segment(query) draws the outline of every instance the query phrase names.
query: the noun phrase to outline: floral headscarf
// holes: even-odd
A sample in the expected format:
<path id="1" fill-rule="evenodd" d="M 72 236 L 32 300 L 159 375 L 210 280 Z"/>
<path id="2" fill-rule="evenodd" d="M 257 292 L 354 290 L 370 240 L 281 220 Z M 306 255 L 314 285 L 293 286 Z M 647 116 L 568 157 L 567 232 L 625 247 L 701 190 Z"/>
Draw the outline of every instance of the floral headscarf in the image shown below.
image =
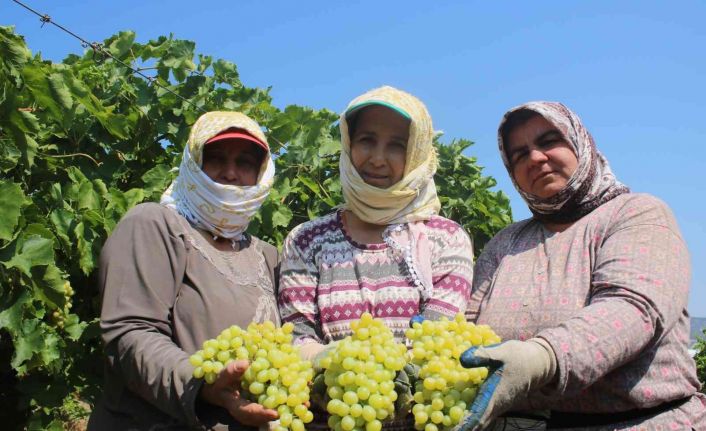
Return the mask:
<path id="1" fill-rule="evenodd" d="M 528 205 L 535 218 L 543 221 L 559 223 L 571 222 L 579 219 L 604 203 L 623 193 L 628 193 L 629 189 L 614 176 L 606 159 L 596 148 L 593 138 L 585 128 L 577 115 L 561 103 L 556 102 L 536 101 L 524 104 L 511 109 L 504 116 L 498 128 L 498 144 L 502 159 L 515 187 Z M 563 189 L 551 197 L 543 199 L 522 190 L 515 181 L 505 148 L 501 131 L 509 116 L 519 110 L 528 110 L 540 115 L 559 130 L 569 142 L 578 160 L 577 168 Z"/>
<path id="2" fill-rule="evenodd" d="M 342 148 L 339 166 L 343 193 L 345 200 L 344 208 L 349 209 L 363 221 L 380 225 L 425 220 L 438 213 L 440 206 L 433 177 L 437 167 L 437 159 L 435 150 L 432 146 L 434 133 L 430 115 L 422 102 L 412 95 L 388 86 L 384 86 L 368 92 L 354 99 L 341 116 L 340 121 Z M 386 189 L 371 186 L 362 179 L 352 163 L 350 156 L 350 140 L 347 116 L 350 111 L 372 104 L 385 105 L 411 118 L 405 168 L 402 180 Z"/>
<path id="3" fill-rule="evenodd" d="M 263 159 L 256 184 L 252 186 L 240 186 L 220 184 L 212 180 L 201 169 L 204 144 L 212 137 L 229 129 L 239 129 L 245 131 L 266 145 L 268 141 L 257 123 L 245 115 L 237 112 L 221 112 L 215 111 L 201 115 L 193 126 L 185 149 L 177 178 L 162 195 L 161 204 L 173 208 L 193 225 L 209 232 L 214 236 L 234 240 L 241 240 L 250 220 L 257 212 L 269 193 L 273 183 L 275 169 L 269 150 Z"/>

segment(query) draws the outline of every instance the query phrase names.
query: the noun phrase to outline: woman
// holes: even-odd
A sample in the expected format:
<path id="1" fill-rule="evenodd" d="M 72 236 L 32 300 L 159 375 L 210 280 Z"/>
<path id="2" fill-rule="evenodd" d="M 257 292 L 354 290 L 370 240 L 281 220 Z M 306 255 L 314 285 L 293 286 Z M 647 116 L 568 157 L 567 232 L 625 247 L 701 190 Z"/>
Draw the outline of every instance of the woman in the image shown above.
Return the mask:
<path id="1" fill-rule="evenodd" d="M 272 186 L 274 169 L 266 139 L 258 124 L 243 114 L 232 112 L 210 112 L 200 117 L 192 128 L 176 180 L 163 195 L 161 204 L 149 203 L 138 205 L 125 215 L 105 244 L 100 259 L 100 284 L 103 297 L 101 327 L 107 360 L 104 400 L 93 412 L 89 428 L 97 430 L 122 429 L 177 429 L 192 428 L 225 429 L 230 425 L 259 426 L 277 418 L 277 413 L 241 399 L 237 391 L 240 377 L 248 364 L 242 361 L 231 363 L 211 386 L 193 378 L 189 356 L 231 324 L 245 326 L 252 321 L 279 321 L 275 298 L 275 271 L 277 252 L 275 248 L 245 233 L 249 220 L 258 210 Z"/>
<path id="2" fill-rule="evenodd" d="M 428 317 L 451 316 L 465 311 L 472 275 L 472 248 L 470 239 L 461 226 L 437 215 L 440 205 L 433 178 L 438 163 L 432 143 L 434 134 L 430 117 L 424 105 L 414 96 L 390 87 L 380 87 L 354 99 L 340 118 L 342 149 L 340 160 L 340 175 L 345 204 L 333 213 L 298 226 L 288 235 L 283 246 L 279 298 L 282 321 L 295 323 L 295 342 L 300 344 L 303 357 L 312 358 L 323 351 L 325 345 L 352 334 L 350 324 L 366 311 L 383 320 L 394 333 L 397 341 L 402 341 L 411 316 L 420 313 Z"/>
<path id="3" fill-rule="evenodd" d="M 699 393 L 694 361 L 687 352 L 690 320 L 686 311 L 690 272 L 688 251 L 670 209 L 662 202 L 651 195 L 630 193 L 615 177 L 578 117 L 561 103 L 533 101 L 506 112 L 499 128 L 499 151 L 514 184 L 531 209 L 534 217 L 510 225 L 490 241 L 477 261 L 468 318 L 491 326 L 504 340 L 512 340 L 494 347 L 469 349 L 460 359 L 465 366 L 490 366 L 493 371 L 467 417 L 463 429 L 482 429 L 500 414 L 513 409 L 505 416 L 518 418 L 517 411 L 536 409 L 550 411 L 546 429 L 623 430 L 671 430 L 706 429 L 705 396 Z M 501 418 L 497 426 L 512 425 L 514 420 Z"/>

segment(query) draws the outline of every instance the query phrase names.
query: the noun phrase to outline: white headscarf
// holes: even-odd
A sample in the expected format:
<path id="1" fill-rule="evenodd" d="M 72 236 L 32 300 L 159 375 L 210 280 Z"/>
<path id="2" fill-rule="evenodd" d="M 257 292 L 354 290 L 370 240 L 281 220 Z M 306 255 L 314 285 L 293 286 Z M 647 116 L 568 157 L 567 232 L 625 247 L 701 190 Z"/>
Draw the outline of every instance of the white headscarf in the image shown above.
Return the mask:
<path id="1" fill-rule="evenodd" d="M 263 159 L 256 184 L 252 186 L 240 186 L 220 184 L 210 179 L 201 169 L 202 165 L 203 146 L 210 138 L 229 129 L 242 129 L 266 145 L 268 141 L 257 123 L 245 115 L 237 112 L 222 112 L 214 111 L 202 115 L 192 127 L 177 177 L 161 197 L 161 204 L 173 208 L 193 225 L 209 232 L 215 236 L 233 240 L 241 240 L 251 218 L 255 215 L 266 198 L 273 184 L 275 169 L 269 150 Z"/>

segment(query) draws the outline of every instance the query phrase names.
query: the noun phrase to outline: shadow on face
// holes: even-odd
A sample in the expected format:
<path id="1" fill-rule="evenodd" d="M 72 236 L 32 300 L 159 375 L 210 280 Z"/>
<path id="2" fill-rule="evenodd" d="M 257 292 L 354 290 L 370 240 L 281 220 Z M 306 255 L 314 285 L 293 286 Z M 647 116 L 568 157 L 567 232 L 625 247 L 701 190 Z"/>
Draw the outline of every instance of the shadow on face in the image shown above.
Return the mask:
<path id="1" fill-rule="evenodd" d="M 256 184 L 265 153 L 262 148 L 250 141 L 243 139 L 228 139 L 206 144 L 203 150 L 203 157 L 202 170 L 208 177 L 219 184 L 241 186 L 251 186 Z"/>
<path id="2" fill-rule="evenodd" d="M 409 136 L 410 120 L 391 109 L 381 105 L 371 105 L 360 110 L 349 120 L 350 126 L 350 142 L 351 160 L 355 168 L 361 177 L 367 184 L 381 188 L 388 188 L 400 181 L 404 175 L 407 147 Z"/>

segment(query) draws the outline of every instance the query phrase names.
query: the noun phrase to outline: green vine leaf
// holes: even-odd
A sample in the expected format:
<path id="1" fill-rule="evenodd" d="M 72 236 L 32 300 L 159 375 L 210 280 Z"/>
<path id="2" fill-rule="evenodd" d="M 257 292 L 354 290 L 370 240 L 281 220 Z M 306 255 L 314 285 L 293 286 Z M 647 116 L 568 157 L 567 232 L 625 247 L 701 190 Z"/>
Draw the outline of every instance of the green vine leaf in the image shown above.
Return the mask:
<path id="1" fill-rule="evenodd" d="M 6 268 L 16 268 L 29 277 L 32 277 L 31 268 L 40 265 L 48 265 L 54 262 L 54 258 L 53 241 L 38 235 L 30 235 L 22 241 L 22 245 L 13 257 L 7 262 L 1 262 Z"/>
<path id="2" fill-rule="evenodd" d="M 11 240 L 18 223 L 22 207 L 27 204 L 27 200 L 23 192 L 20 184 L 4 180 L 0 180 L 0 196 L 3 196 L 0 200 L 0 240 Z"/>

